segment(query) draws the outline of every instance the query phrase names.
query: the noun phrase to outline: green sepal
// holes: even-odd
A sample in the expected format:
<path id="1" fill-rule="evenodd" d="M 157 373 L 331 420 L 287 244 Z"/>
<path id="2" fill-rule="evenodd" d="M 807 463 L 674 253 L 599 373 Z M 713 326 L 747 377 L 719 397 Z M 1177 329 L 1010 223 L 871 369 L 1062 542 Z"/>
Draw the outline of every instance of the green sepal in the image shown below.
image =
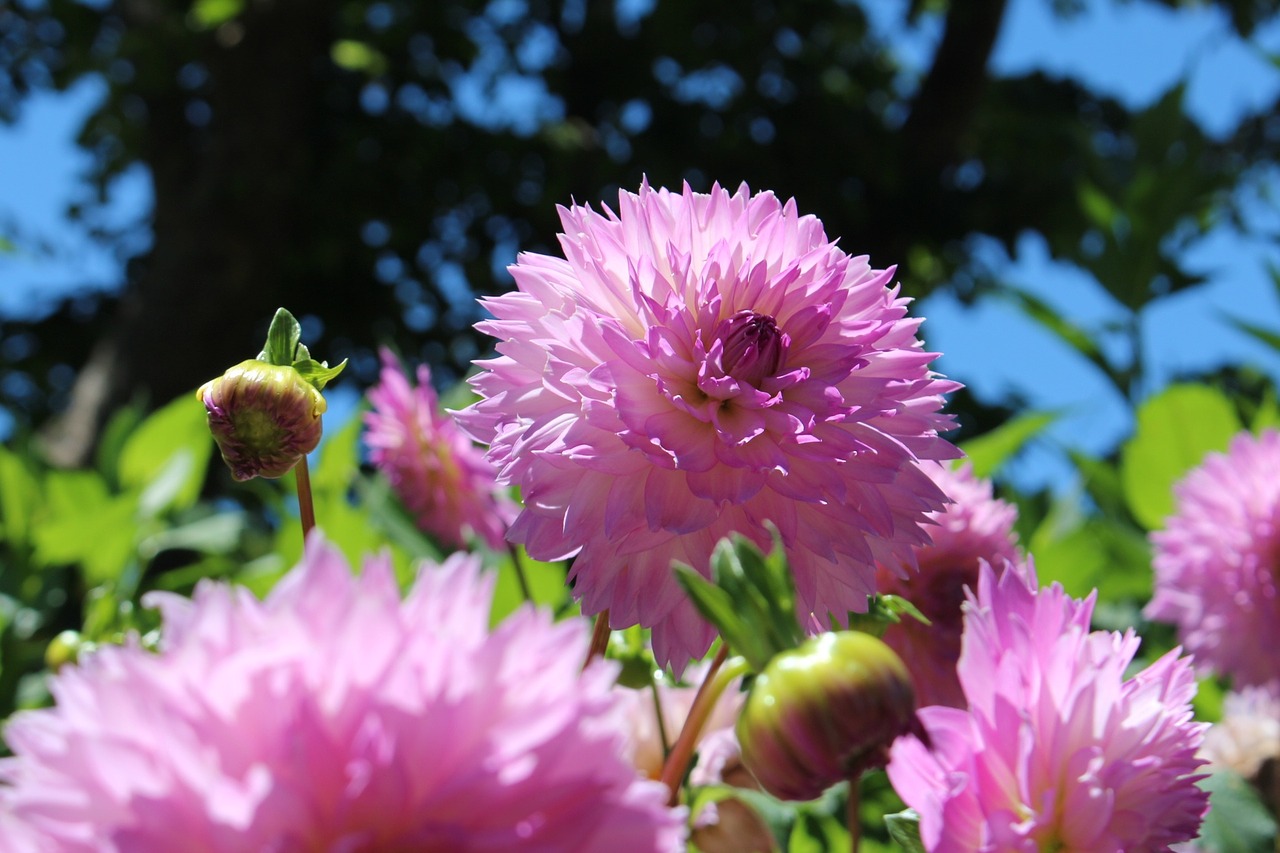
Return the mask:
<path id="1" fill-rule="evenodd" d="M 307 347 L 301 343 L 301 325 L 287 309 L 282 307 L 277 310 L 270 325 L 265 346 L 258 356 L 258 360 L 274 365 L 294 367 L 301 377 L 319 391 L 340 374 L 348 360 L 330 368 L 325 361 L 312 360 Z"/>
<path id="2" fill-rule="evenodd" d="M 878 637 L 882 636 L 889 625 L 902 622 L 904 616 L 908 616 L 925 625 L 931 625 L 931 621 L 910 601 L 900 596 L 889 594 L 876 594 L 868 598 L 868 611 L 864 613 L 849 613 L 849 628 L 870 633 Z"/>
<path id="3" fill-rule="evenodd" d="M 318 390 L 322 390 L 328 382 L 337 377 L 348 363 L 346 359 L 334 367 L 328 367 L 327 362 L 318 362 L 309 358 L 296 362 L 292 365 L 304 379 Z"/>
<path id="4" fill-rule="evenodd" d="M 738 654 L 746 659 L 754 671 L 761 671 L 773 656 L 798 645 L 806 635 L 795 616 L 795 594 L 784 550 L 775 529 L 773 547 L 767 557 L 751 541 L 737 534 L 717 543 L 711 559 L 712 581 L 708 580 L 687 566 L 676 563 L 677 578 L 701 614 L 718 628 L 726 643 Z"/>
<path id="5" fill-rule="evenodd" d="M 309 355 L 301 344 L 301 326 L 289 311 L 282 307 L 277 310 L 269 327 L 266 344 L 258 356 L 258 360 L 280 366 L 292 366 L 299 358 L 308 359 Z"/>
<path id="6" fill-rule="evenodd" d="M 914 809 L 908 809 L 902 812 L 885 816 L 885 822 L 889 835 L 901 848 L 909 853 L 926 853 L 920 836 L 919 815 Z"/>

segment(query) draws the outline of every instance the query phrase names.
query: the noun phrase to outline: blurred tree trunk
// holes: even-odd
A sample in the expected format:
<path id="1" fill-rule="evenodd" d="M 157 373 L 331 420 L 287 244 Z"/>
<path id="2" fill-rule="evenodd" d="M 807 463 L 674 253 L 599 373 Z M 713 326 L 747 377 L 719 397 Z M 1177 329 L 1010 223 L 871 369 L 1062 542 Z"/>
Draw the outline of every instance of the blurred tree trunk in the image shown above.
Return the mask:
<path id="1" fill-rule="evenodd" d="M 189 391 L 233 364 L 257 354 L 261 341 L 247 331 L 264 329 L 276 307 L 277 285 L 305 266 L 293 262 L 299 252 L 314 251 L 307 234 L 313 203 L 309 190 L 326 154 L 323 119 L 334 4 L 317 0 L 254 0 L 240 17 L 210 33 L 199 55 L 188 57 L 176 52 L 193 41 L 171 35 L 184 26 L 185 5 L 153 0 L 130 0 L 122 8 L 131 39 L 145 40 L 169 54 L 161 65 L 168 75 L 143 82 L 145 115 L 139 149 L 154 182 L 153 247 L 137 264 L 134 280 L 123 294 L 108 333 L 97 342 L 73 385 L 69 406 L 44 433 L 46 453 L 56 464 L 77 465 L 89 460 L 101 427 L 114 409 L 140 395 L 152 407 Z M 176 83 L 184 67 L 193 75 L 203 66 L 210 80 L 208 102 L 199 102 Z"/>

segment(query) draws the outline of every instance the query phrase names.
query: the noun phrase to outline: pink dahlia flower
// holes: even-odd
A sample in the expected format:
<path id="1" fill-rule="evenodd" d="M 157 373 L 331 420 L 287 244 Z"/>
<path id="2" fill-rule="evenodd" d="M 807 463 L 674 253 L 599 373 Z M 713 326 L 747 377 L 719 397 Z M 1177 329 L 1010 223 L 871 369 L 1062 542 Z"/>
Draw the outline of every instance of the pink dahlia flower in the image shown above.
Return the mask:
<path id="1" fill-rule="evenodd" d="M 1213 453 L 1174 487 L 1178 507 L 1162 531 L 1153 532 L 1155 587 L 1153 598 L 1144 611 L 1147 618 L 1175 623 L 1182 642 L 1199 665 L 1234 679 L 1234 687 L 1263 684 L 1280 677 L 1280 666 L 1273 651 L 1280 646 L 1280 597 L 1277 592 L 1277 561 L 1280 551 L 1280 433 L 1272 430 L 1256 437 L 1244 432 L 1234 437 L 1226 454 Z"/>
<path id="2" fill-rule="evenodd" d="M 1102 853 L 1166 850 L 1170 844 L 1194 838 L 1208 805 L 1207 794 L 1196 785 L 1202 761 L 1197 756 L 1206 725 L 1194 722 L 1190 704 L 1196 686 L 1189 660 L 1174 650 L 1130 678 L 1124 676 L 1140 642 L 1135 633 L 1089 632 L 1094 599 L 1070 599 L 1059 585 L 1037 591 L 1033 578 L 1010 570 L 997 579 L 990 567 L 983 567 L 976 592 L 967 600 L 963 645 L 958 671 L 969 710 L 934 705 L 919 712 L 933 749 L 912 735 L 899 739 L 892 748 L 888 777 L 906 803 L 919 812 L 922 840 L 929 851 L 1072 851 Z"/>
<path id="3" fill-rule="evenodd" d="M 607 663 L 579 671 L 589 641 L 581 621 L 557 623 L 532 607 L 519 611 L 490 634 L 488 620 L 492 584 L 473 559 L 457 555 L 440 567 L 426 567 L 403 602 L 388 560 L 371 559 L 357 578 L 337 551 L 313 536 L 302 562 L 263 602 L 232 586 L 204 582 L 190 600 L 166 593 L 148 596 L 165 620 L 159 654 L 133 646 L 103 648 L 79 667 L 64 669 L 51 681 L 56 707 L 17 714 L 5 733 L 15 755 L 0 765 L 0 825 L 15 823 L 33 836 L 21 851 L 173 851 L 219 853 L 250 851 L 675 851 L 682 845 L 683 815 L 665 806 L 666 787 L 641 778 L 626 759 L 625 710 L 610 691 L 616 669 Z"/>
<path id="4" fill-rule="evenodd" d="M 1013 527 L 1018 515 L 1016 506 L 995 498 L 991 481 L 975 477 L 969 464 L 956 468 L 936 463 L 924 463 L 921 467 L 952 501 L 943 511 L 929 514 L 936 525 L 930 528 L 931 544 L 914 548 L 919 573 L 909 574 L 904 565 L 879 566 L 878 591 L 901 596 L 917 607 L 932 623 L 926 626 L 910 616 L 887 629 L 882 639 L 901 656 L 911 673 L 919 706 L 946 705 L 964 708 L 965 700 L 955 670 L 960 653 L 965 587 L 976 587 L 982 560 L 1002 571 L 1008 566 L 1024 572 Z"/>
<path id="5" fill-rule="evenodd" d="M 943 495 L 915 462 L 958 455 L 937 433 L 950 425 L 940 412 L 944 393 L 958 387 L 929 372 L 934 354 L 924 351 L 889 271 L 837 250 L 818 221 L 770 194 L 714 187 L 709 194 L 651 189 L 646 183 L 637 194 L 621 192 L 618 213 L 577 206 L 561 210 L 563 258 L 524 254 L 511 269 L 518 291 L 483 301 L 494 318 L 477 326 L 498 339 L 498 354 L 472 382 L 483 399 L 460 415 L 461 424 L 489 446 L 501 482 L 518 484 L 525 504 L 509 535 L 541 560 L 576 557 L 571 570 L 574 591 L 587 615 L 608 610 L 612 627 L 651 626 L 655 656 L 678 671 L 707 651 L 716 633 L 685 597 L 671 570 L 674 559 L 707 573 L 716 541 L 735 531 L 769 550 L 768 520 L 778 527 L 794 574 L 800 615 L 831 613 L 844 625 L 849 611 L 863 611 L 875 585 L 875 561 L 911 561 L 911 547 L 929 541 L 920 522 L 943 506 Z"/>
<path id="6" fill-rule="evenodd" d="M 420 528 L 451 548 L 464 548 L 469 534 L 476 535 L 492 548 L 503 548 L 506 529 L 515 516 L 516 506 L 495 483 L 495 472 L 478 448 L 439 407 L 426 364 L 417 368 L 417 387 L 413 388 L 394 355 L 387 349 L 380 351 L 383 364 L 379 384 L 367 393 L 373 409 L 365 415 L 366 439 L 374 466 L 385 474 L 395 492 L 415 518 Z"/>

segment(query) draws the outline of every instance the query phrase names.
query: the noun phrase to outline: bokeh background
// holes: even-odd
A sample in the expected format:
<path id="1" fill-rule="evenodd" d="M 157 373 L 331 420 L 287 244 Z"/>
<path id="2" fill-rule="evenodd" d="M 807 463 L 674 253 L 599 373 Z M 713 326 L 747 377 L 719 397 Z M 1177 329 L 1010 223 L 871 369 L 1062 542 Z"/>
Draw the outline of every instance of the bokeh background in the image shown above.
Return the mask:
<path id="1" fill-rule="evenodd" d="M 448 404 L 466 404 L 458 382 L 489 344 L 473 331 L 480 295 L 504 292 L 518 251 L 556 251 L 557 204 L 612 204 L 620 187 L 739 184 L 793 198 L 847 251 L 896 268 L 940 370 L 968 386 L 950 402 L 974 468 L 1019 508 L 1018 533 L 1044 580 L 1060 580 L 1074 596 L 1099 588 L 1098 628 L 1138 628 L 1146 661 L 1173 646 L 1172 629 L 1141 618 L 1152 587 L 1149 539 L 1173 508 L 1172 483 L 1240 430 L 1280 427 L 1280 202 L 1280 1 L 1264 0 L 0 0 L 0 715 L 48 703 L 47 672 L 91 646 L 155 627 L 138 600 L 150 588 L 189 592 L 202 577 L 227 578 L 265 592 L 302 550 L 290 480 L 235 484 L 215 456 L 194 388 L 258 351 L 277 306 L 297 314 L 313 355 L 350 366 L 326 392 L 331 407 L 313 475 L 317 517 L 347 555 L 388 547 L 399 569 L 443 551 L 404 511 L 362 452 L 359 415 L 383 345 L 430 369 Z M 1206 830 L 1216 850 L 1273 850 L 1279 795 L 1267 807 L 1242 783 L 1216 807 Z M 529 564 L 536 599 L 569 613 L 562 565 Z M 520 599 L 508 556 L 489 554 L 501 574 L 495 620 Z M 1216 720 L 1227 684 L 1204 679 L 1196 705 L 1200 719 Z"/>

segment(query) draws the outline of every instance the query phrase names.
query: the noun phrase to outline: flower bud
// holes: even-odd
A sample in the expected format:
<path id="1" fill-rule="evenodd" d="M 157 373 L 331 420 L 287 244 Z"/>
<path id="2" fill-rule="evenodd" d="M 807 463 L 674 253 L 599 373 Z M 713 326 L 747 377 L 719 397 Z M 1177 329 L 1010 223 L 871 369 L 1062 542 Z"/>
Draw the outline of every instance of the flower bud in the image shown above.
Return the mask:
<path id="1" fill-rule="evenodd" d="M 864 632 L 846 631 L 810 637 L 797 648 L 777 654 L 756 677 L 736 726 L 743 761 L 765 790 L 781 799 L 812 800 L 832 785 L 886 762 L 889 747 L 899 734 L 922 730 L 915 716 L 915 702 L 910 675 L 900 658 L 884 642 Z"/>
<path id="2" fill-rule="evenodd" d="M 197 393 L 207 409 L 209 427 L 224 459 L 236 480 L 245 481 L 256 476 L 275 478 L 282 476 L 318 444 L 322 433 L 321 416 L 328 406 L 321 393 L 293 367 L 272 364 L 258 360 L 246 360 L 228 370 L 220 377 L 204 384 Z"/>
<path id="3" fill-rule="evenodd" d="M 743 310 L 722 321 L 717 330 L 717 336 L 723 343 L 722 365 L 726 373 L 737 379 L 757 385 L 765 378 L 777 373 L 790 340 L 788 336 L 779 331 L 773 317 L 759 314 L 749 310 Z"/>

